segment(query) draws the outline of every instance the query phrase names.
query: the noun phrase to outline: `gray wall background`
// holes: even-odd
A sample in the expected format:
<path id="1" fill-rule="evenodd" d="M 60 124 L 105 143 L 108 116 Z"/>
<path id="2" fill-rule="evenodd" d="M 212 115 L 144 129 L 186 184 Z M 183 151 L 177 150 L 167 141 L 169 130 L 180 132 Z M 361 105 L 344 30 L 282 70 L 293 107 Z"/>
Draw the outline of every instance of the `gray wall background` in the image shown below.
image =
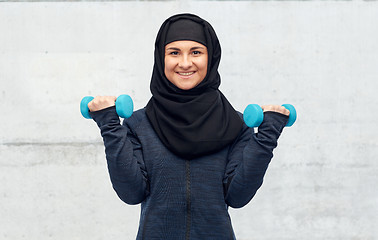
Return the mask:
<path id="1" fill-rule="evenodd" d="M 161 23 L 170 15 L 182 12 L 192 12 L 205 18 L 215 27 L 222 45 L 223 52 L 220 70 L 222 78 L 221 90 L 240 112 L 250 103 L 267 104 L 293 103 L 298 111 L 297 124 L 284 130 L 262 187 L 252 201 L 244 208 L 230 210 L 236 235 L 240 239 L 378 239 L 378 135 L 377 114 L 378 64 L 378 3 L 373 1 L 281 1 L 233 2 L 197 1 L 148 2 L 126 2 L 14 2 L 0 3 L 0 239 L 135 239 L 139 217 L 139 206 L 129 206 L 122 203 L 112 189 L 107 171 L 104 150 L 97 126 L 93 121 L 82 119 L 79 110 L 79 102 L 84 95 L 116 95 L 127 93 L 133 97 L 135 109 L 143 108 L 150 97 L 149 84 L 152 69 L 154 40 Z"/>

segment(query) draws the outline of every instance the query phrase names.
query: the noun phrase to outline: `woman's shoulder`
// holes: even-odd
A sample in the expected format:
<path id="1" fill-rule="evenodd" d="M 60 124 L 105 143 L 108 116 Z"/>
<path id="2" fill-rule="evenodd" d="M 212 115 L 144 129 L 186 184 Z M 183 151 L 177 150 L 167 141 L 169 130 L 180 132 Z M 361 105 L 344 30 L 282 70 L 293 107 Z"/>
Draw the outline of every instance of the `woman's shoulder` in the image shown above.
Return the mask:
<path id="1" fill-rule="evenodd" d="M 142 109 L 139 109 L 133 112 L 132 116 L 129 118 L 133 117 L 138 120 L 143 120 L 141 119 L 147 118 L 147 117 L 146 113 L 145 108 L 140 108 Z"/>
<path id="2" fill-rule="evenodd" d="M 241 112 L 237 111 L 236 112 L 241 119 L 243 119 L 243 114 Z"/>
<path id="3" fill-rule="evenodd" d="M 139 127 L 140 125 L 141 124 L 145 122 L 146 119 L 147 121 L 147 116 L 145 112 L 145 108 L 144 108 L 134 111 L 132 115 L 128 118 L 123 120 L 123 125 L 125 125 L 132 129 L 135 129 Z"/>

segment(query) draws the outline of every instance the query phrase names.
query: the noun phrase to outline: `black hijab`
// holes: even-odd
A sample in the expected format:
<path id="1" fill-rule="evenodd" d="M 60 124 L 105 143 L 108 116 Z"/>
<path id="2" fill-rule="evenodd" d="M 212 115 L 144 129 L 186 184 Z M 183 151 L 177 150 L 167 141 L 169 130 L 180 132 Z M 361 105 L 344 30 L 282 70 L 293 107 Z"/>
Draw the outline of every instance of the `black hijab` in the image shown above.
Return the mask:
<path id="1" fill-rule="evenodd" d="M 195 15 L 189 14 L 178 14 L 167 19 L 162 25 L 157 35 L 155 46 L 153 72 L 150 87 L 152 97 L 146 107 L 146 113 L 155 131 L 164 145 L 174 153 L 182 158 L 189 159 L 213 153 L 220 150 L 233 142 L 238 135 L 242 126 L 242 122 L 237 113 L 225 97 L 218 89 L 220 82 L 220 76 L 218 72 L 218 68 L 221 56 L 221 48 L 215 32 L 211 25 L 206 21 Z M 208 51 L 208 67 L 207 75 L 201 83 L 192 89 L 188 90 L 179 89 L 166 78 L 164 71 L 165 45 L 171 42 L 180 40 L 189 40 L 196 41 L 206 46 Z"/>

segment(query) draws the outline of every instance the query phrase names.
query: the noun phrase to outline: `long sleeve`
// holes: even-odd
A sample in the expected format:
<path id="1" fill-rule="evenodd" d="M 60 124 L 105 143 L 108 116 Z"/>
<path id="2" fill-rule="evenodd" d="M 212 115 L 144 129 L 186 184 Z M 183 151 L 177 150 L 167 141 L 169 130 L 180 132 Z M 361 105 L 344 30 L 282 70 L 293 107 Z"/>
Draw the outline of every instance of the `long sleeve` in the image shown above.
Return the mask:
<path id="1" fill-rule="evenodd" d="M 148 194 L 148 184 L 147 173 L 145 170 L 145 165 L 143 160 L 142 149 L 141 145 L 137 137 L 129 127 L 120 124 L 120 120 L 116 112 L 115 107 L 110 107 L 90 114 L 100 128 L 103 139 L 110 178 L 114 189 L 122 201 L 129 204 L 137 204 L 142 202 Z"/>
<path id="2" fill-rule="evenodd" d="M 243 129 L 238 139 L 231 148 L 229 156 L 229 161 L 227 165 L 224 179 L 225 197 L 226 202 L 230 207 L 239 208 L 245 206 L 253 197 L 262 184 L 265 173 L 270 162 L 273 156 L 273 151 L 277 144 L 278 139 L 288 119 L 285 115 L 273 112 L 266 112 L 264 115 L 264 120 L 258 129 L 258 133 L 254 133 L 254 130 L 244 125 Z"/>

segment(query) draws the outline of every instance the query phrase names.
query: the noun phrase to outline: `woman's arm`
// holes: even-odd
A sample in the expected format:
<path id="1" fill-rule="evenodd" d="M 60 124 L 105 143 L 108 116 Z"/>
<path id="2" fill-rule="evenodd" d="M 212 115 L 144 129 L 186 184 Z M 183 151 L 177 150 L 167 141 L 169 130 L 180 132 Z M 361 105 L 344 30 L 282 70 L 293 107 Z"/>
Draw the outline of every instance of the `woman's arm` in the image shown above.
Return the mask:
<path id="1" fill-rule="evenodd" d="M 244 125 L 241 133 L 238 139 L 232 147 L 229 156 L 229 162 L 226 168 L 224 181 L 225 193 L 225 200 L 228 205 L 235 208 L 239 208 L 245 206 L 253 197 L 263 182 L 263 178 L 271 159 L 273 156 L 273 150 L 277 145 L 277 141 L 289 117 L 280 113 L 268 111 L 270 112 L 264 112 L 264 120 L 260 126 L 259 125 L 258 133 L 254 133 L 254 130 Z"/>
<path id="2" fill-rule="evenodd" d="M 129 127 L 120 125 L 120 120 L 117 114 L 114 106 L 112 106 L 101 110 L 89 113 L 96 122 L 100 129 L 104 144 L 109 173 L 113 187 L 120 199 L 126 203 L 131 204 L 137 204 L 142 202 L 148 194 L 148 182 L 143 159 L 141 144 L 136 136 Z M 129 120 L 132 122 L 133 115 Z"/>

